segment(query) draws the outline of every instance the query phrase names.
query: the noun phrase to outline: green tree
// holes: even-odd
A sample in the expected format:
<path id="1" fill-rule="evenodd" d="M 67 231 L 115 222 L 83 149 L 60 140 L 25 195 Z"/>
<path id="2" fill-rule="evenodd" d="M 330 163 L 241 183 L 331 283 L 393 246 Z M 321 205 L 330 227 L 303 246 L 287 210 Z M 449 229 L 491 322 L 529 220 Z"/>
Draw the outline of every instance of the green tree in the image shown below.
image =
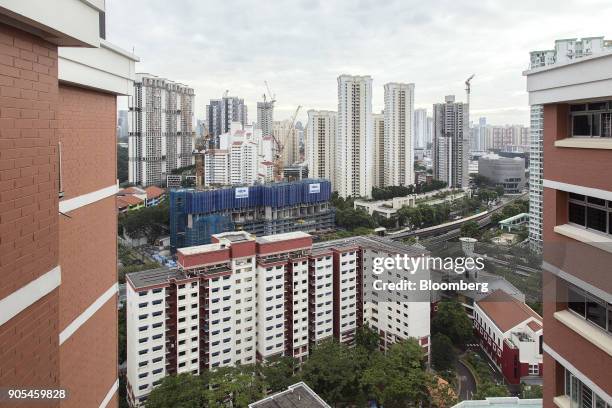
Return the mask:
<path id="1" fill-rule="evenodd" d="M 543 390 L 542 386 L 538 385 L 528 385 L 524 383 L 521 383 L 521 398 L 528 399 L 538 399 L 543 397 Z"/>
<path id="2" fill-rule="evenodd" d="M 253 364 L 233 367 L 223 367 L 209 373 L 210 379 L 208 383 L 208 405 L 211 407 L 223 407 L 230 406 L 238 408 L 246 408 L 252 402 L 261 399 L 264 395 L 265 384 L 257 373 Z"/>
<path id="3" fill-rule="evenodd" d="M 479 232 L 479 226 L 477 222 L 475 221 L 469 221 L 463 224 L 462 224 L 460 232 L 462 237 L 471 237 L 473 238 L 478 236 Z"/>
<path id="4" fill-rule="evenodd" d="M 487 398 L 494 397 L 505 397 L 510 395 L 506 386 L 502 384 L 496 384 L 489 380 L 487 380 L 478 384 L 476 394 L 475 392 L 471 399 L 478 400 L 483 400 Z"/>
<path id="5" fill-rule="evenodd" d="M 385 356 L 379 352 L 373 356 L 370 365 L 363 373 L 361 383 L 369 398 L 374 398 L 381 405 L 393 408 L 419 406 L 429 400 L 428 387 L 431 383 L 430 378 L 424 368 L 424 356 L 421 346 L 413 339 L 394 344 Z"/>
<path id="6" fill-rule="evenodd" d="M 431 323 L 431 328 L 433 333 L 440 333 L 446 335 L 455 345 L 464 345 L 472 339 L 473 333 L 473 329 L 470 321 L 461 304 L 454 300 L 443 300 L 438 305 L 438 309 Z"/>
<path id="7" fill-rule="evenodd" d="M 359 392 L 358 362 L 354 358 L 354 353 L 346 346 L 339 343 L 335 340 L 328 340 L 314 347 L 309 357 L 303 365 L 301 375 L 305 382 L 310 386 L 326 401 L 331 404 L 336 404 L 341 402 L 354 401 Z"/>
<path id="8" fill-rule="evenodd" d="M 380 339 L 378 333 L 370 328 L 369 325 L 366 324 L 357 329 L 355 337 L 355 341 L 357 346 L 365 349 L 366 351 L 371 352 L 378 350 L 379 344 Z"/>
<path id="9" fill-rule="evenodd" d="M 165 408 L 169 407 L 178 408 L 200 408 L 206 405 L 208 400 L 206 388 L 202 377 L 189 374 L 180 374 L 165 377 L 159 386 L 155 387 L 148 397 L 146 404 L 146 408 Z"/>
<path id="10" fill-rule="evenodd" d="M 451 369 L 454 367 L 456 360 L 456 354 L 451 339 L 447 336 L 441 333 L 437 333 L 432 336 L 432 364 L 435 369 L 440 372 Z"/>
<path id="11" fill-rule="evenodd" d="M 169 206 L 167 201 L 163 201 L 156 206 L 143 208 L 120 215 L 119 220 L 119 229 L 126 232 L 132 238 L 141 238 L 146 237 L 148 242 L 151 244 L 161 236 L 167 233 L 169 229 Z"/>
<path id="12" fill-rule="evenodd" d="M 269 392 L 278 392 L 285 389 L 291 384 L 295 383 L 293 377 L 298 367 L 298 362 L 294 358 L 287 356 L 277 356 L 265 361 L 265 362 L 259 366 L 259 371 L 266 385 Z"/>
<path id="13" fill-rule="evenodd" d="M 496 212 L 491 215 L 491 223 L 496 226 L 500 221 L 504 219 L 503 215 L 498 212 Z"/>

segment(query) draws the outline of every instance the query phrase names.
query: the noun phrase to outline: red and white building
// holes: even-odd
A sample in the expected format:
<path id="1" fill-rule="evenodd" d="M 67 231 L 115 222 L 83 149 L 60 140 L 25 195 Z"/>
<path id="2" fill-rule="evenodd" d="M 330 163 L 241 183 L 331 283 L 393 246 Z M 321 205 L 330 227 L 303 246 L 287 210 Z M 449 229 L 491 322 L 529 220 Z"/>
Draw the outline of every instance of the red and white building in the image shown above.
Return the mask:
<path id="1" fill-rule="evenodd" d="M 211 244 L 179 249 L 177 253 L 178 269 L 159 269 L 132 273 L 127 276 L 127 358 L 128 398 L 135 405 L 144 402 L 152 389 L 167 375 L 186 372 L 198 374 L 202 371 L 239 364 L 250 364 L 279 355 L 288 355 L 302 361 L 308 354 L 311 346 L 332 337 L 349 344 L 353 342 L 357 328 L 366 322 L 380 331 L 386 348 L 391 342 L 416 337 L 427 350 L 429 342 L 429 302 L 407 302 L 403 305 L 405 317 L 396 329 L 396 315 L 386 317 L 388 308 L 381 305 L 375 319 L 370 320 L 364 316 L 364 274 L 371 273 L 371 257 L 381 254 L 417 251 L 412 248 L 383 239 L 360 237 L 314 244 L 310 235 L 300 231 L 257 238 L 241 230 L 213 235 Z"/>
<path id="2" fill-rule="evenodd" d="M 498 289 L 475 303 L 473 317 L 474 328 L 483 349 L 488 355 L 510 384 L 519 384 L 525 377 L 542 377 L 542 336 L 543 332 L 542 317 L 525 304 L 503 291 Z"/>
<path id="3" fill-rule="evenodd" d="M 531 69 L 525 72 L 530 105 L 541 108 L 543 167 L 543 232 L 542 239 L 543 261 L 543 310 L 546 329 L 546 340 L 543 346 L 545 366 L 543 404 L 545 408 L 595 407 L 612 407 L 612 280 L 610 276 L 612 260 L 612 184 L 610 173 L 612 158 L 612 51 L 601 50 L 602 37 L 580 40 L 566 40 L 564 46 L 576 56 L 581 46 L 581 57 Z"/>

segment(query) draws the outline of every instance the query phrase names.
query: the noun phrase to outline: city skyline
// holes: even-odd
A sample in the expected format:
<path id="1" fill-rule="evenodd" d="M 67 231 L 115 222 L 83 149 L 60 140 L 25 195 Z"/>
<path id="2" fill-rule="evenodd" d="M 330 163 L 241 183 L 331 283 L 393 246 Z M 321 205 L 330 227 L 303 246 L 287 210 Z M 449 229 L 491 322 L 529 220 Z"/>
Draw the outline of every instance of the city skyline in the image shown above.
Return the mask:
<path id="1" fill-rule="evenodd" d="M 172 3 L 128 1 L 109 0 L 107 6 L 107 22 L 110 40 L 129 50 L 133 48 L 141 58 L 136 70 L 174 79 L 196 89 L 196 118 L 203 118 L 207 101 L 220 98 L 227 88 L 231 94 L 243 98 L 253 114 L 265 90 L 264 79 L 269 82 L 272 92 L 276 94 L 275 120 L 289 119 L 298 104 L 305 107 L 298 119 L 305 123 L 307 109 L 336 110 L 336 78 L 343 74 L 373 76 L 373 111 L 378 112 L 384 107 L 383 84 L 389 82 L 415 82 L 415 108 L 431 109 L 433 104 L 450 94 L 455 94 L 458 101 L 465 101 L 464 80 L 475 72 L 471 98 L 471 117 L 486 116 L 491 124 L 529 124 L 529 110 L 522 72 L 528 68 L 530 50 L 549 49 L 557 38 L 609 35 L 605 20 L 607 3 L 592 0 L 592 8 L 577 0 L 554 6 L 555 13 L 549 13 L 552 2 L 527 3 L 507 10 L 502 3 L 477 5 L 451 1 L 441 6 L 446 14 L 438 16 L 431 5 L 410 2 L 382 5 L 364 2 L 350 8 L 338 2 L 317 6 L 316 2 L 286 5 L 270 4 L 262 8 L 247 4 L 229 5 L 205 3 L 178 8 Z M 233 28 L 220 41 L 223 26 Z M 186 64 L 173 64 L 178 59 L 186 60 Z M 161 51 L 170 58 L 158 58 Z M 138 19 L 124 18 L 131 15 L 139 15 Z M 590 13 L 595 6 L 600 12 Z M 369 23 L 362 24 L 366 16 Z"/>

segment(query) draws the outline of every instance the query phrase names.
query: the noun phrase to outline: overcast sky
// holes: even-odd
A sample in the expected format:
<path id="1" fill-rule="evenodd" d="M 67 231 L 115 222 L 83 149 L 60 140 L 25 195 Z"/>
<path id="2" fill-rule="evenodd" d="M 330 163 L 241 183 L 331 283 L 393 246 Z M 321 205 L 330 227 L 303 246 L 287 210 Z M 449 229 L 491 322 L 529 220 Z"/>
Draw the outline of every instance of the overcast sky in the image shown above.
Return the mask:
<path id="1" fill-rule="evenodd" d="M 337 75 L 344 74 L 372 75 L 373 79 L 373 111 L 381 111 L 383 103 L 383 84 L 387 82 L 415 82 L 415 106 L 430 109 L 432 104 L 443 100 L 445 94 L 456 94 L 458 100 L 465 100 L 464 81 L 472 73 L 476 74 L 472 87 L 471 121 L 485 115 L 492 124 L 528 124 L 528 109 L 523 72 L 528 66 L 529 50 L 553 48 L 554 39 L 604 35 L 611 38 L 612 1 L 606 0 L 441 0 L 376 0 L 296 0 L 286 1 L 268 0 L 246 1 L 218 0 L 106 0 L 107 39 L 140 57 L 136 72 L 147 72 L 187 84 L 196 90 L 196 118 L 205 118 L 205 106 L 210 98 L 220 98 L 226 89 L 233 95 L 244 98 L 249 108 L 249 121 L 256 121 L 255 105 L 265 91 L 264 80 L 268 81 L 276 100 L 275 119 L 290 118 L 298 104 L 303 106 L 299 119 L 304 120 L 308 109 L 337 109 Z"/>

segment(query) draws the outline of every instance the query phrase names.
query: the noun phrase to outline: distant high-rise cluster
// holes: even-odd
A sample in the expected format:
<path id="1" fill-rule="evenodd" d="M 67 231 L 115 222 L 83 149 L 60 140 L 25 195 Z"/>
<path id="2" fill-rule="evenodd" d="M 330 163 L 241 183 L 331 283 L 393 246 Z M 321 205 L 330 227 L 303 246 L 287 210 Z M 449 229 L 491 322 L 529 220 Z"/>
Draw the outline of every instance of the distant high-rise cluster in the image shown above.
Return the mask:
<path id="1" fill-rule="evenodd" d="M 446 182 L 449 187 L 458 188 L 468 187 L 469 134 L 468 129 L 469 117 L 467 104 L 455 101 L 455 95 L 445 96 L 445 103 L 434 104 L 433 111 L 434 132 L 433 137 L 433 172 L 434 178 Z"/>
<path id="2" fill-rule="evenodd" d="M 135 184 L 146 186 L 151 185 L 161 185 L 165 180 L 165 176 L 175 169 L 188 166 L 193 164 L 193 139 L 195 134 L 193 130 L 194 98 L 194 90 L 187 86 L 173 81 L 148 74 L 136 74 L 136 80 L 134 84 L 134 96 L 129 98 L 130 107 L 129 136 L 129 182 Z"/>
<path id="3" fill-rule="evenodd" d="M 209 104 L 206 108 L 207 116 L 206 120 L 208 125 L 208 132 L 210 139 L 211 147 L 219 147 L 219 135 L 229 132 L 232 122 L 239 122 L 245 127 L 248 123 L 247 107 L 243 99 L 236 97 L 228 96 L 224 96 L 220 99 L 210 100 Z"/>
<path id="4" fill-rule="evenodd" d="M 218 140 L 219 148 L 204 150 L 204 186 L 250 185 L 260 182 L 269 182 L 273 180 L 273 145 L 271 136 L 262 136 L 262 131 L 250 125 L 244 127 L 238 122 L 232 123 L 228 132 L 219 135 Z"/>
<path id="5" fill-rule="evenodd" d="M 414 109 L 415 84 L 390 82 L 384 85 L 384 110 L 380 113 L 372 113 L 372 77 L 366 76 L 340 75 L 338 79 L 338 110 L 333 112 L 312 110 L 308 111 L 308 123 L 305 133 L 306 140 L 305 157 L 311 176 L 329 178 L 340 197 L 371 197 L 373 187 L 406 186 L 415 184 L 415 148 L 423 155 L 435 144 L 433 119 L 427 116 L 427 109 Z M 451 170 L 459 174 L 451 176 L 460 180 L 455 186 L 466 186 L 468 143 L 456 142 L 455 146 L 462 157 Z M 458 120 L 467 124 L 467 107 L 464 112 Z M 458 130 L 461 140 L 468 131 L 461 126 Z M 457 155 L 457 150 L 453 150 L 448 152 Z"/>
<path id="6" fill-rule="evenodd" d="M 542 183 L 543 177 L 543 105 L 533 104 L 530 108 L 530 151 L 529 174 L 529 191 L 530 213 L 529 233 L 530 245 L 533 249 L 542 249 L 542 235 L 543 217 L 542 213 L 543 189 Z M 589 37 L 580 39 L 567 39 L 555 40 L 555 49 L 534 51 L 530 52 L 530 69 L 561 63 L 567 63 L 580 58 L 601 53 L 608 50 L 612 50 L 612 45 L 602 37 Z"/>
<path id="7" fill-rule="evenodd" d="M 470 149 L 472 153 L 481 152 L 486 152 L 492 150 L 506 152 L 525 153 L 529 152 L 529 128 L 522 125 L 506 125 L 502 126 L 488 125 L 485 117 L 480 117 L 477 125 L 470 126 Z"/>

